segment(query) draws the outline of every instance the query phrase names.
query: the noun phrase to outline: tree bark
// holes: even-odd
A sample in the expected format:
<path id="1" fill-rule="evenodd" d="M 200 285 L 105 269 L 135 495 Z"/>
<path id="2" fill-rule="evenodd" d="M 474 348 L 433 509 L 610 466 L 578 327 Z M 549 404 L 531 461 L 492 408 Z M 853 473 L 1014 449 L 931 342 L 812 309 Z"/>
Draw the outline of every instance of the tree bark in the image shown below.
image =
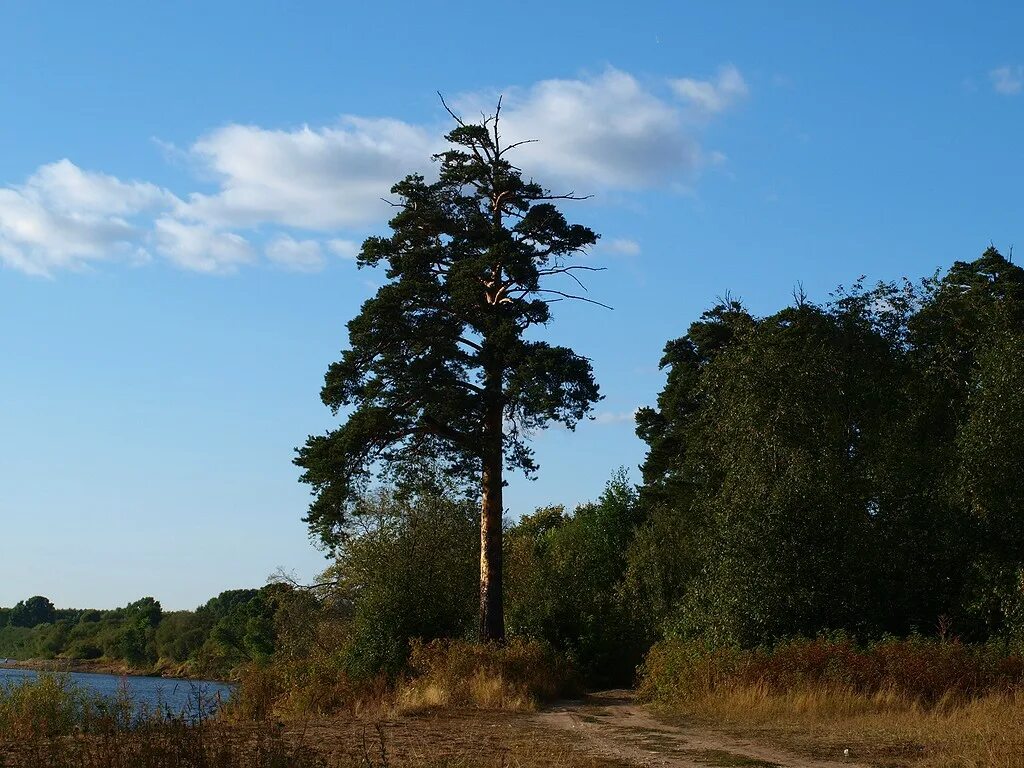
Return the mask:
<path id="1" fill-rule="evenodd" d="M 502 409 L 500 404 L 489 407 L 487 415 L 487 445 L 484 452 L 482 470 L 482 495 L 480 529 L 480 584 L 479 637 L 482 642 L 503 641 L 505 635 L 503 605 L 502 554 L 503 481 L 502 428 Z"/>
<path id="2" fill-rule="evenodd" d="M 481 642 L 503 642 L 505 636 L 503 598 L 502 530 L 503 504 L 503 417 L 504 413 L 502 369 L 486 337 L 481 352 L 484 361 L 484 443 L 482 467 L 482 494 L 480 528 L 480 575 L 479 638 Z M 487 288 L 486 301 L 493 307 L 497 307 L 500 297 L 502 268 L 500 262 L 491 265 L 490 284 Z M 494 188 L 492 203 L 492 221 L 495 233 L 500 233 L 503 228 L 502 194 Z M 497 120 L 495 120 L 495 138 L 497 147 Z M 492 167 L 492 186 L 495 180 Z"/>

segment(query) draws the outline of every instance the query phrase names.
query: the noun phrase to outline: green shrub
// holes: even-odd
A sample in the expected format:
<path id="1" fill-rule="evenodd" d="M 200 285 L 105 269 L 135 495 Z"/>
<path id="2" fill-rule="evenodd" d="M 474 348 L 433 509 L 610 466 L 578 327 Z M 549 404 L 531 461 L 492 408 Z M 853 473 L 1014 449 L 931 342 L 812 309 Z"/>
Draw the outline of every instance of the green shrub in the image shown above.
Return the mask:
<path id="1" fill-rule="evenodd" d="M 339 549 L 335 563 L 324 576 L 334 585 L 327 599 L 347 613 L 350 630 L 345 669 L 352 677 L 372 678 L 382 672 L 394 675 L 404 667 L 412 639 L 457 638 L 471 636 L 476 629 L 479 543 L 478 511 L 473 503 L 452 496 L 441 489 L 429 488 L 409 497 L 383 492 L 362 499 L 359 514 L 364 530 Z"/>
<path id="2" fill-rule="evenodd" d="M 627 569 L 627 554 L 640 518 L 636 492 L 622 470 L 611 479 L 597 502 L 582 505 L 569 515 L 560 507 L 543 508 L 523 518 L 508 531 L 506 543 L 506 586 L 507 628 L 510 635 L 540 638 L 570 657 L 579 672 L 598 685 L 631 684 L 637 664 L 641 661 L 648 632 L 634 620 L 632 603 L 625 599 L 620 588 Z"/>

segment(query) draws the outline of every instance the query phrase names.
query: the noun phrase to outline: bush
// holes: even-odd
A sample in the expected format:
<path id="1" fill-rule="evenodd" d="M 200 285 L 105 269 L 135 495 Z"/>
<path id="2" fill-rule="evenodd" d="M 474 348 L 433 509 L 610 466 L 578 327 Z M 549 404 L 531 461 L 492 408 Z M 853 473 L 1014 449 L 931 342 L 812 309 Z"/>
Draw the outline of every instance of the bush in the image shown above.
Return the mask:
<path id="1" fill-rule="evenodd" d="M 411 639 L 464 638 L 473 634 L 476 624 L 479 545 L 478 511 L 473 503 L 459 499 L 443 489 L 427 488 L 410 497 L 384 492 L 364 497 L 358 507 L 364 530 L 339 549 L 336 562 L 323 577 L 333 585 L 332 601 L 349 609 L 351 631 L 345 670 L 352 676 L 371 678 L 382 672 L 394 675 L 404 667 Z"/>
<path id="2" fill-rule="evenodd" d="M 115 728 L 124 728 L 132 723 L 137 712 L 127 693 L 108 699 L 89 692 L 73 684 L 69 675 L 44 673 L 36 677 L 0 686 L 0 736 L 18 740 L 51 739 L 75 733 L 93 733 Z"/>
<path id="3" fill-rule="evenodd" d="M 636 493 L 623 470 L 612 477 L 597 502 L 581 505 L 570 516 L 560 507 L 543 508 L 523 518 L 509 530 L 506 540 L 506 577 L 507 627 L 510 635 L 541 638 L 568 656 L 580 672 L 597 685 L 632 684 L 636 666 L 641 661 L 648 632 L 635 620 L 634 605 L 625 599 L 620 588 L 627 569 L 627 553 L 640 519 Z"/>
<path id="4" fill-rule="evenodd" d="M 17 738 L 27 738 L 37 736 L 51 737 L 71 732 L 81 715 L 85 702 L 79 691 L 71 685 L 69 676 L 44 675 L 36 680 L 26 680 L 0 688 L 0 733 Z"/>
<path id="5" fill-rule="evenodd" d="M 413 642 L 409 663 L 409 676 L 399 687 L 395 701 L 400 709 L 417 709 L 436 706 L 475 707 L 488 709 L 533 710 L 540 704 L 578 690 L 578 682 L 569 664 L 546 644 L 535 640 L 514 640 L 504 645 L 471 643 L 464 641 L 434 641 L 426 644 Z"/>

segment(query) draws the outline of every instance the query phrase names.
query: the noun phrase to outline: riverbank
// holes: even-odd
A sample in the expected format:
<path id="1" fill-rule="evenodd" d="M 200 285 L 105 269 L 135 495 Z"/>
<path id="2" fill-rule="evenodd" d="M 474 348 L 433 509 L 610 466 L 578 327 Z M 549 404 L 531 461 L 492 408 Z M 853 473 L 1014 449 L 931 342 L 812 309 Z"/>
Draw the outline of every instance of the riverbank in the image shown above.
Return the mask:
<path id="1" fill-rule="evenodd" d="M 103 658 L 89 660 L 57 658 L 53 659 L 6 660 L 0 663 L 0 669 L 18 669 L 42 672 L 106 674 L 119 677 L 132 676 L 178 678 L 187 678 L 192 676 L 184 664 L 159 664 L 148 667 L 138 667 L 130 665 L 123 661 Z"/>

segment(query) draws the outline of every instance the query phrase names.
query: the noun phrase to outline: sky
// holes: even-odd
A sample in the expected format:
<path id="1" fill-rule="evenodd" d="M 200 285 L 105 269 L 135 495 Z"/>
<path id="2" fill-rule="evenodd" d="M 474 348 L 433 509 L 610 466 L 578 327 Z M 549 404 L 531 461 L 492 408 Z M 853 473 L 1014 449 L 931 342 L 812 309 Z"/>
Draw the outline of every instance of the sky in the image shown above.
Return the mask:
<path id="1" fill-rule="evenodd" d="M 113 607 L 150 594 L 168 609 L 193 608 L 224 589 L 262 585 L 279 567 L 308 582 L 327 564 L 301 522 L 310 497 L 291 461 L 295 446 L 338 423 L 318 400 L 323 373 L 346 345 L 345 324 L 385 278 L 353 260 L 363 237 L 386 232 L 388 188 L 409 172 L 429 173 L 450 123 L 437 92 L 467 118 L 489 111 L 502 94 L 505 137 L 539 140 L 520 149 L 517 164 L 551 189 L 592 196 L 563 210 L 603 235 L 586 263 L 608 267 L 588 279 L 590 295 L 615 309 L 560 303 L 545 337 L 591 357 L 604 398 L 576 432 L 552 429 L 535 436 L 541 471 L 535 482 L 511 477 L 505 503 L 512 518 L 545 504 L 574 505 L 595 498 L 618 466 L 636 473 L 645 448 L 632 432 L 634 409 L 653 402 L 665 379 L 658 366 L 662 348 L 727 291 L 761 315 L 784 306 L 797 286 L 821 302 L 838 283 L 928 275 L 995 245 L 1005 252 L 1021 240 L 1024 92 L 1023 7 L 1015 3 L 611 3 L 270 3 L 3 3 L 0 12 L 0 606 L 42 593 L 61 607 Z"/>

